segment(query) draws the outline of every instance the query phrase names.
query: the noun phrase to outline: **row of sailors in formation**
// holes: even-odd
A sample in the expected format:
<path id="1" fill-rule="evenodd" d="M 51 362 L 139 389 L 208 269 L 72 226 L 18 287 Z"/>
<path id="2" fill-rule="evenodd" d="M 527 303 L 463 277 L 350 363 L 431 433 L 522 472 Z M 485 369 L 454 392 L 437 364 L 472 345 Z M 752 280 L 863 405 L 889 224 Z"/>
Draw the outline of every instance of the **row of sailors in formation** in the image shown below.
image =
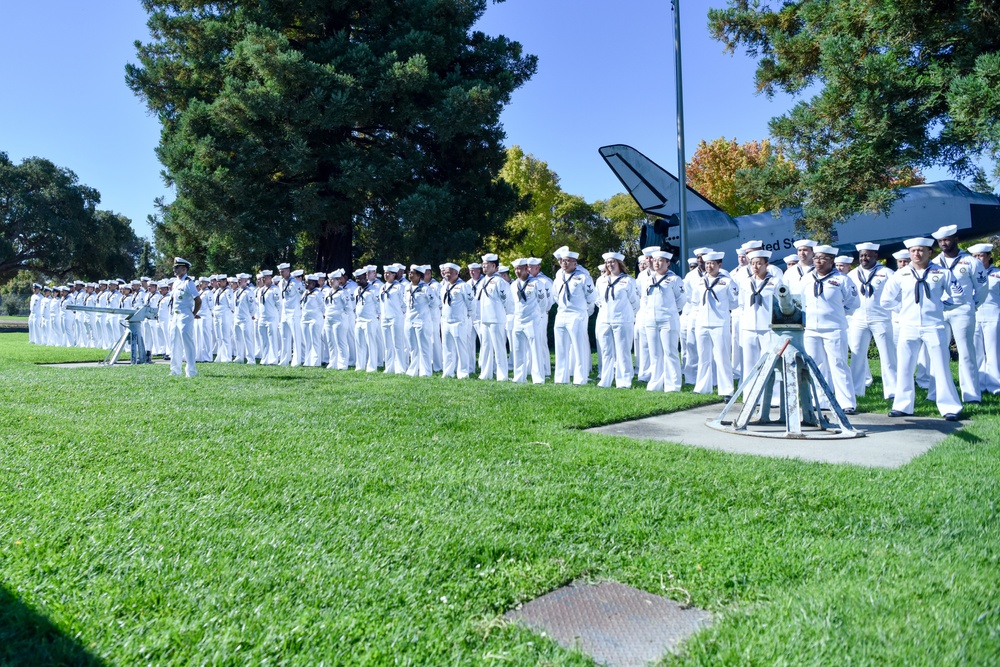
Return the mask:
<path id="1" fill-rule="evenodd" d="M 190 279 L 185 261 L 178 258 L 175 272 L 183 272 L 183 279 L 85 285 L 79 281 L 58 299 L 32 298 L 33 342 L 111 347 L 121 331 L 117 316 L 65 311 L 66 302 L 102 306 L 154 306 L 160 315 L 144 329 L 154 355 L 171 352 L 170 322 L 177 311 L 178 287 L 188 287 L 202 302 L 193 322 L 194 360 L 318 366 L 427 375 L 438 371 L 461 378 L 477 373 L 476 342 L 480 378 L 506 380 L 510 369 L 516 382 L 540 382 L 553 375 L 546 329 L 550 309 L 556 307 L 554 382 L 585 384 L 592 368 L 587 323 L 596 307 L 600 386 L 630 387 L 635 376 L 651 391 L 680 391 L 683 378 L 695 385 L 695 392 L 730 395 L 744 368 L 751 369 L 771 342 L 771 299 L 778 285 L 787 284 L 806 310 L 806 345 L 834 389 L 840 406 L 850 414 L 871 381 L 866 355 L 873 338 L 878 349 L 885 397 L 893 400 L 893 413 L 913 412 L 913 374 L 946 416 L 959 413 L 962 401 L 978 401 L 982 391 L 1000 392 L 996 322 L 1000 321 L 1000 270 L 993 268 L 989 243 L 960 251 L 954 226 L 940 228 L 931 239 L 911 239 L 895 257 L 902 269 L 936 239 L 942 252 L 934 263 L 916 263 L 907 271 L 895 271 L 879 263 L 878 244 L 857 244 L 860 266 L 851 269 L 852 258 L 807 239 L 795 242 L 797 254 L 786 258 L 787 272 L 772 265 L 759 240 L 746 243 L 738 253 L 738 266 L 730 272 L 720 268 L 725 254 L 696 248 L 686 279 L 668 270 L 672 254 L 655 247 L 644 248 L 636 280 L 628 275 L 620 253 L 606 253 L 597 283 L 577 262 L 578 255 L 564 247 L 554 253 L 561 267 L 553 280 L 544 275 L 537 257 L 514 260 L 514 279 L 493 253 L 468 266 L 470 279 L 463 282 L 454 263 L 440 265 L 442 283 L 433 279 L 430 266 L 385 265 L 381 281 L 373 265 L 356 270 L 352 280 L 343 270 L 306 276 L 286 265 L 258 274 L 255 286 L 247 274 Z M 961 397 L 939 384 L 951 374 L 934 372 L 953 334 L 959 351 Z"/>

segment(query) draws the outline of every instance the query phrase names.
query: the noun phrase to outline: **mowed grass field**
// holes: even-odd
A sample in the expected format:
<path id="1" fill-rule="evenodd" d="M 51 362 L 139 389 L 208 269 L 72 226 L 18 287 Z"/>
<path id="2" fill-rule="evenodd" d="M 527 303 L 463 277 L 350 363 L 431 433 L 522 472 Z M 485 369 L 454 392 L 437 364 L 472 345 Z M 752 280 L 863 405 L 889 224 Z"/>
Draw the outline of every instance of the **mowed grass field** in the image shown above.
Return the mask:
<path id="1" fill-rule="evenodd" d="M 963 429 L 905 467 L 887 470 L 758 458 L 581 432 L 584 427 L 675 411 L 717 398 L 595 388 L 395 377 L 346 371 L 203 364 L 194 380 L 167 377 L 167 366 L 61 369 L 35 363 L 103 358 L 103 352 L 29 347 L 25 334 L 0 334 L 0 664 L 185 665 L 585 665 L 590 660 L 500 618 L 509 609 L 575 579 L 613 580 L 710 609 L 717 623 L 690 640 L 670 665 L 1000 665 L 1000 400 L 970 409 Z M 871 398 L 861 408 L 882 411 L 885 402 Z"/>

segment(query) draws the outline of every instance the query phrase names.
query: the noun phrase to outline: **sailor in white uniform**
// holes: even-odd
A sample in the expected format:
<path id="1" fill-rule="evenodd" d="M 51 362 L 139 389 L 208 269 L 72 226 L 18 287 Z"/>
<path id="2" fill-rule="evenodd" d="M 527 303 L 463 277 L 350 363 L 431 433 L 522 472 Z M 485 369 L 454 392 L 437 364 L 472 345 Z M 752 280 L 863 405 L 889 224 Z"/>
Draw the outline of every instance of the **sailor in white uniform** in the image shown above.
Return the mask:
<path id="1" fill-rule="evenodd" d="M 862 243 L 856 245 L 859 255 L 859 266 L 851 270 L 848 275 L 857 288 L 859 295 L 859 308 L 849 317 L 848 330 L 848 341 L 851 354 L 850 369 L 855 396 L 865 396 L 869 371 L 868 352 L 873 337 L 877 348 L 880 362 L 884 398 L 893 399 L 895 390 L 896 356 L 891 312 L 881 305 L 882 292 L 895 272 L 878 262 L 879 243 Z"/>
<path id="2" fill-rule="evenodd" d="M 328 274 L 329 283 L 323 295 L 325 339 L 328 350 L 328 362 L 325 368 L 340 370 L 348 370 L 350 361 L 350 346 L 349 341 L 354 335 L 349 314 L 353 312 L 353 302 L 348 292 L 344 287 L 346 281 L 344 269 L 338 269 Z"/>
<path id="3" fill-rule="evenodd" d="M 680 391 L 682 387 L 681 367 L 678 349 L 681 324 L 680 312 L 687 302 L 684 280 L 669 270 L 672 254 L 666 251 L 658 250 L 650 253 L 652 275 L 647 285 L 640 291 L 642 320 L 645 329 L 650 359 L 650 374 L 646 391 L 660 391 L 669 392 Z"/>
<path id="4" fill-rule="evenodd" d="M 635 370 L 632 355 L 635 323 L 640 309 L 639 284 L 626 273 L 623 253 L 609 252 L 602 255 L 608 273 L 599 277 L 596 284 L 596 303 L 598 311 L 595 327 L 601 369 L 598 387 L 610 387 L 614 381 L 616 388 L 631 388 Z"/>
<path id="5" fill-rule="evenodd" d="M 548 301 L 542 282 L 530 274 L 527 258 L 518 258 L 511 263 L 515 271 L 516 279 L 510 284 L 514 310 L 512 331 L 511 350 L 513 361 L 513 382 L 526 384 L 529 373 L 534 384 L 543 384 L 545 377 L 545 369 L 540 346 L 536 345 L 538 313 Z"/>
<path id="6" fill-rule="evenodd" d="M 470 377 L 468 369 L 476 364 L 470 359 L 471 353 L 469 346 L 469 330 L 472 325 L 472 318 L 474 311 L 474 299 L 466 282 L 459 277 L 460 267 L 454 263 L 446 263 L 439 266 L 443 280 L 440 292 L 443 361 L 442 376 L 463 379 Z"/>
<path id="7" fill-rule="evenodd" d="M 572 373 L 574 384 L 581 385 L 588 383 L 592 364 L 591 351 L 588 332 L 588 322 L 596 304 L 596 291 L 590 274 L 577 263 L 580 254 L 563 245 L 554 254 L 561 266 L 553 281 L 553 288 L 557 309 L 554 328 L 556 362 L 553 382 L 557 384 L 568 384 Z"/>
<path id="8" fill-rule="evenodd" d="M 201 296 L 188 272 L 191 266 L 189 261 L 175 256 L 173 268 L 176 280 L 171 291 L 171 300 L 173 311 L 170 323 L 171 329 L 170 337 L 172 344 L 170 352 L 171 359 L 170 368 L 170 375 L 178 376 L 182 375 L 182 363 L 187 377 L 197 376 L 196 365 L 195 332 L 194 324 L 202 305 Z"/>
<path id="9" fill-rule="evenodd" d="M 750 275 L 746 277 L 741 276 L 739 284 L 740 340 L 734 343 L 742 348 L 742 360 L 746 373 L 752 370 L 763 354 L 770 350 L 774 339 L 771 328 L 772 318 L 773 298 L 777 289 L 782 283 L 782 278 L 769 272 L 771 251 L 756 249 L 747 253 L 751 271 Z"/>
<path id="10" fill-rule="evenodd" d="M 976 314 L 977 327 L 975 339 L 981 391 L 1000 396 L 1000 268 L 993 265 L 992 258 L 993 245 L 989 242 L 970 246 L 967 250 L 984 265 L 987 281 L 986 297 Z"/>
<path id="11" fill-rule="evenodd" d="M 480 379 L 493 379 L 495 374 L 496 379 L 501 382 L 508 380 L 508 363 L 506 349 L 506 304 L 510 299 L 509 285 L 497 273 L 499 266 L 498 255 L 491 253 L 482 256 L 482 266 L 485 277 L 480 283 L 477 294 L 480 310 L 482 346 L 479 363 L 480 367 Z"/>
<path id="12" fill-rule="evenodd" d="M 354 276 L 357 286 L 354 291 L 355 331 L 356 355 L 356 370 L 360 371 L 364 370 L 370 373 L 378 372 L 378 356 L 380 333 L 380 325 L 379 318 L 380 312 L 379 291 L 367 282 L 367 269 L 363 267 L 354 271 Z"/>
<path id="13" fill-rule="evenodd" d="M 433 372 L 433 357 L 434 351 L 432 334 L 434 323 L 432 311 L 436 297 L 424 279 L 424 265 L 412 264 L 408 275 L 409 281 L 404 287 L 403 300 L 405 310 L 404 327 L 410 354 L 407 366 L 406 374 L 410 376 L 430 377 Z"/>
<path id="14" fill-rule="evenodd" d="M 636 361 L 635 371 L 640 382 L 648 382 L 651 374 L 651 362 L 646 334 L 645 318 L 647 311 L 641 308 L 636 316 L 634 327 L 634 349 Z M 641 300 L 641 295 L 651 281 L 653 274 L 651 257 L 652 253 L 660 250 L 660 246 L 649 246 L 642 249 L 638 262 L 638 270 L 636 278 L 637 288 Z"/>
<path id="15" fill-rule="evenodd" d="M 734 392 L 734 381 L 731 364 L 731 311 L 738 306 L 739 290 L 738 283 L 729 276 L 722 273 L 720 269 L 725 252 L 710 252 L 704 254 L 705 270 L 702 279 L 693 281 L 692 299 L 699 304 L 695 322 L 695 332 L 698 360 L 698 373 L 694 393 L 711 394 L 714 378 L 718 394 L 728 400 Z"/>
<path id="16" fill-rule="evenodd" d="M 484 278 L 482 271 L 482 264 L 478 262 L 474 262 L 467 265 L 470 277 L 467 283 L 472 294 L 474 302 L 473 322 L 469 334 L 469 346 L 471 354 L 470 365 L 468 371 L 470 375 L 475 374 L 476 370 L 477 357 L 477 341 L 481 349 L 482 342 L 479 294 L 480 285 Z"/>
<path id="17" fill-rule="evenodd" d="M 962 293 L 953 300 L 956 307 L 945 312 L 945 318 L 959 354 L 959 376 L 963 402 L 979 403 L 981 396 L 975 350 L 976 308 L 985 301 L 987 289 L 986 273 L 982 263 L 967 252 L 958 248 L 957 225 L 949 225 L 940 228 L 932 234 L 942 251 L 934 261 L 949 270 L 962 287 Z"/>
<path id="18" fill-rule="evenodd" d="M 551 279 L 541 271 L 541 259 L 536 257 L 529 257 L 528 262 L 529 275 L 535 279 L 540 289 L 544 290 L 544 302 L 539 311 L 536 322 L 535 338 L 536 352 L 543 361 L 544 376 L 549 378 L 552 374 L 552 363 L 549 342 L 548 332 L 549 314 L 552 307 L 555 303 L 552 290 L 553 284 Z"/>
<path id="19" fill-rule="evenodd" d="M 838 403 L 846 414 L 855 414 L 856 399 L 848 365 L 848 352 L 845 333 L 848 327 L 848 317 L 860 306 L 857 289 L 848 277 L 834 268 L 834 261 L 839 249 L 828 245 L 819 245 L 814 248 L 814 270 L 803 274 L 797 283 L 803 309 L 805 313 L 805 331 L 804 342 L 806 351 L 815 361 L 819 369 L 833 389 Z"/>
<path id="20" fill-rule="evenodd" d="M 39 344 L 39 332 L 40 328 L 39 321 L 39 314 L 41 309 L 42 295 L 42 285 L 38 283 L 33 283 L 32 288 L 32 294 L 29 301 L 29 316 L 28 320 L 29 336 L 29 343 L 34 344 Z"/>
<path id="21" fill-rule="evenodd" d="M 954 299 L 965 295 L 961 281 L 954 280 L 951 271 L 931 261 L 931 248 L 934 242 L 931 238 L 912 238 L 904 242 L 910 253 L 911 261 L 908 266 L 897 270 L 883 291 L 882 304 L 888 309 L 898 307 L 900 312 L 897 357 L 896 389 L 890 417 L 912 416 L 915 404 L 914 372 L 921 346 L 927 349 L 930 365 L 930 374 L 935 385 L 936 403 L 940 413 L 949 421 L 957 421 L 962 407 L 950 370 L 948 346 L 949 340 L 944 310 L 954 307 Z"/>

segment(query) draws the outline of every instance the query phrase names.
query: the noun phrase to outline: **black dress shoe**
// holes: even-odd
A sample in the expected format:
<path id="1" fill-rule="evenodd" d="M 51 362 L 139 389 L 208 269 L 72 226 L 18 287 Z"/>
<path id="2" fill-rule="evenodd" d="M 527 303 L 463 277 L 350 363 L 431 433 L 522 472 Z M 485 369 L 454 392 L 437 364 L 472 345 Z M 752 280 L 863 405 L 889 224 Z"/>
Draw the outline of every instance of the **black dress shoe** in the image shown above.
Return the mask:
<path id="1" fill-rule="evenodd" d="M 845 408 L 847 409 L 843 409 L 844 414 L 847 415 L 855 415 L 856 413 L 856 409 L 852 408 Z"/>
<path id="2" fill-rule="evenodd" d="M 723 400 L 728 403 L 733 397 L 732 395 L 726 395 L 722 396 Z"/>
<path id="3" fill-rule="evenodd" d="M 949 413 L 944 415 L 944 417 L 945 421 L 954 422 L 958 422 L 959 418 L 957 414 L 951 413 Z"/>
<path id="4" fill-rule="evenodd" d="M 889 417 L 895 418 L 897 417 L 912 416 L 912 413 L 906 413 L 902 411 L 896 410 L 890 410 L 888 414 Z"/>

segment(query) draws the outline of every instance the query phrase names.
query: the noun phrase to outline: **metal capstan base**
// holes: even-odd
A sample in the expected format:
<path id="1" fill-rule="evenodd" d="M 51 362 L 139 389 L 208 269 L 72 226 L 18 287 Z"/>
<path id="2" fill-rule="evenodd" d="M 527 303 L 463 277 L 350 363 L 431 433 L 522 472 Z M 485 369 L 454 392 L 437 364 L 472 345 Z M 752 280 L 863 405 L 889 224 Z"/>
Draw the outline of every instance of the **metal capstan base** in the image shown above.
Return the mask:
<path id="1" fill-rule="evenodd" d="M 125 316 L 121 323 L 125 328 L 117 342 L 108 353 L 104 361 L 99 362 L 99 366 L 115 366 L 126 345 L 130 346 L 130 365 L 151 363 L 147 358 L 147 354 L 143 339 L 141 328 L 141 323 L 148 319 L 157 319 L 157 312 L 149 306 L 143 306 L 137 309 L 83 306 L 72 305 L 67 307 L 67 310 L 85 312 L 116 314 Z"/>
<path id="2" fill-rule="evenodd" d="M 825 440 L 863 437 L 866 433 L 853 428 L 837 402 L 834 393 L 821 374 L 814 360 L 797 346 L 792 336 L 784 335 L 779 338 L 775 346 L 762 357 L 742 382 L 717 419 L 706 422 L 709 427 L 723 432 L 767 438 Z M 772 406 L 775 384 L 781 381 L 778 406 Z M 827 412 L 821 409 L 821 396 L 831 406 Z M 738 402 L 742 396 L 743 402 L 736 413 Z M 775 408 L 779 412 L 773 419 L 772 412 Z"/>

